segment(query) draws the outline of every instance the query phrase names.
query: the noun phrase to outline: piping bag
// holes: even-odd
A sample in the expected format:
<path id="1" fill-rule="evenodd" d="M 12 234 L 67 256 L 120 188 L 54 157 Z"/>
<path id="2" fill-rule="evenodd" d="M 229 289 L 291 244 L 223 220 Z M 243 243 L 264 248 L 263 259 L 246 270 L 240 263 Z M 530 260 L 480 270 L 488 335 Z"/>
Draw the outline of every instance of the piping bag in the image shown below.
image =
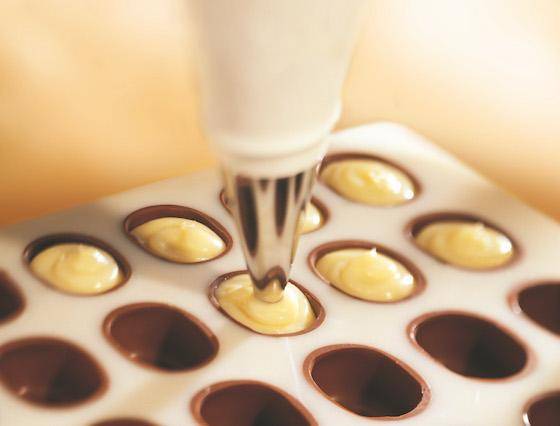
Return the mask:
<path id="1" fill-rule="evenodd" d="M 273 303 L 280 300 L 288 280 L 299 237 L 299 221 L 309 200 L 319 165 L 327 149 L 325 138 L 338 120 L 340 111 L 340 95 L 357 34 L 365 0 L 189 0 L 196 31 L 203 117 L 205 132 L 215 147 L 221 163 L 226 199 L 235 220 L 249 273 L 253 282 L 255 296 L 262 301 Z"/>

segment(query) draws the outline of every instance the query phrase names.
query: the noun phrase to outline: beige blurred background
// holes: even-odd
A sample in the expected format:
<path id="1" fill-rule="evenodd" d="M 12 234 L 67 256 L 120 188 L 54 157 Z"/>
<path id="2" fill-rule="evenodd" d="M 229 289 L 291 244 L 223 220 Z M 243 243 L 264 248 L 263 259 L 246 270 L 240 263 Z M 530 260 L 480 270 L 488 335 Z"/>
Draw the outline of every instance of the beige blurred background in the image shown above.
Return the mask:
<path id="1" fill-rule="evenodd" d="M 0 225 L 75 205 L 141 184 L 203 168 L 215 161 L 199 127 L 197 90 L 193 71 L 188 18 L 183 0 L 5 0 L 0 3 Z M 556 0 L 373 0 L 344 91 L 344 110 L 339 128 L 377 120 L 393 120 L 409 125 L 534 206 L 560 220 L 560 3 Z"/>

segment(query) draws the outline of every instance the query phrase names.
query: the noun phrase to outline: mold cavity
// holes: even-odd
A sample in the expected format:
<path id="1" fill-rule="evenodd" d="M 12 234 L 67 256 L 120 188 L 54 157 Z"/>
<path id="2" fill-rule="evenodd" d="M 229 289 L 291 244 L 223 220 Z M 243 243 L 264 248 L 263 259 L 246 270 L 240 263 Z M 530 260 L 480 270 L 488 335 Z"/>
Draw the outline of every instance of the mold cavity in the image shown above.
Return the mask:
<path id="1" fill-rule="evenodd" d="M 463 376 L 484 379 L 503 379 L 519 373 L 527 365 L 528 355 L 524 346 L 515 338 L 493 322 L 467 314 L 451 312 L 445 312 L 425 315 L 413 321 L 410 327 L 410 336 L 416 344 L 435 360 L 450 370 Z"/>
<path id="2" fill-rule="evenodd" d="M 328 155 L 323 161 L 319 173 L 319 179 L 337 194 L 353 202 L 380 207 L 389 207 L 401 205 L 409 202 L 416 198 L 420 191 L 419 182 L 403 168 L 395 163 L 379 157 L 365 153 L 353 152 L 355 153 L 340 153 Z"/>
<path id="3" fill-rule="evenodd" d="M 429 391 L 427 386 L 420 376 L 402 362 L 385 353 L 365 346 L 345 344 L 324 347 L 314 351 L 306 359 L 304 363 L 304 372 L 308 380 L 325 396 L 339 406 L 361 416 L 387 418 L 400 418 L 418 413 L 429 401 Z"/>
<path id="4" fill-rule="evenodd" d="M 131 269 L 129 264 L 122 254 L 105 242 L 91 236 L 72 233 L 62 233 L 44 236 L 30 243 L 25 249 L 23 255 L 25 263 L 33 274 L 42 282 L 52 288 L 65 293 L 84 296 L 93 296 L 109 292 L 121 286 L 127 282 L 131 274 Z"/>
<path id="5" fill-rule="evenodd" d="M 545 282 L 526 287 L 517 294 L 517 305 L 516 310 L 520 310 L 532 320 L 541 326 L 555 334 L 560 336 L 560 282 Z"/>
<path id="6" fill-rule="evenodd" d="M 191 405 L 193 414 L 199 424 L 210 426 L 314 426 L 318 424 L 303 405 L 293 397 L 280 389 L 261 382 L 244 380 L 217 383 L 206 388 L 194 396 Z"/>
<path id="7" fill-rule="evenodd" d="M 439 261 L 445 263 L 468 270 L 485 271 L 497 269 L 511 264 L 519 258 L 520 252 L 519 246 L 509 234 L 491 222 L 476 216 L 459 212 L 440 212 L 423 215 L 413 220 L 406 228 L 407 235 L 418 248 Z"/>
<path id="8" fill-rule="evenodd" d="M 555 391 L 538 397 L 532 400 L 527 404 L 524 415 L 524 421 L 526 426 L 545 426 L 560 425 L 560 391 Z"/>
<path id="9" fill-rule="evenodd" d="M 231 235 L 218 221 L 203 212 L 187 207 L 175 205 L 157 205 L 143 208 L 131 213 L 124 221 L 124 231 L 129 238 L 147 252 L 161 259 L 176 263 L 189 264 L 207 262 L 223 256 L 231 249 L 233 242 Z"/>
<path id="10" fill-rule="evenodd" d="M 315 274 L 325 282 L 340 291 L 355 298 L 372 302 L 389 303 L 409 299 L 424 290 L 426 284 L 423 275 L 417 267 L 410 261 L 396 252 L 380 245 L 365 241 L 353 240 L 343 240 L 326 243 L 314 249 L 310 254 L 308 260 L 311 268 Z"/>
<path id="11" fill-rule="evenodd" d="M 111 312 L 106 318 L 103 325 L 105 336 L 122 354 L 131 360 L 145 366 L 171 372 L 188 370 L 200 367 L 208 363 L 216 356 L 219 347 L 218 340 L 208 327 L 195 317 L 172 306 L 155 303 L 139 303 L 121 307 Z"/>
<path id="12" fill-rule="evenodd" d="M 25 305 L 23 297 L 14 282 L 10 278 L 7 273 L 0 271 L 0 324 L 14 318 L 21 313 Z"/>
<path id="13" fill-rule="evenodd" d="M 307 206 L 305 211 L 300 220 L 300 230 L 301 234 L 307 234 L 318 230 L 326 224 L 330 217 L 329 211 L 325 204 L 317 198 L 313 196 Z M 231 208 L 228 204 L 228 200 L 223 188 L 220 192 L 219 197 L 222 204 L 231 215 L 232 212 Z"/>
<path id="14" fill-rule="evenodd" d="M 223 314 L 238 324 L 250 330 L 259 334 L 274 336 L 291 336 L 306 333 L 315 329 L 323 322 L 325 315 L 325 310 L 317 298 L 305 288 L 294 281 L 290 281 L 286 287 L 283 299 L 276 303 L 270 303 L 262 302 L 254 296 L 252 283 L 247 271 L 234 271 L 221 276 L 212 282 L 209 288 L 209 298 L 212 304 Z"/>
<path id="15" fill-rule="evenodd" d="M 93 358 L 75 345 L 65 341 L 52 338 L 38 337 L 18 340 L 10 342 L 0 348 L 0 380 L 4 386 L 17 396 L 31 403 L 48 407 L 62 407 L 74 405 L 90 400 L 104 391 L 107 384 L 106 377 L 101 368 Z"/>
<path id="16" fill-rule="evenodd" d="M 94 423 L 90 426 L 158 426 L 153 423 L 143 420 L 135 418 L 127 417 L 125 418 L 120 418 L 110 419 Z"/>

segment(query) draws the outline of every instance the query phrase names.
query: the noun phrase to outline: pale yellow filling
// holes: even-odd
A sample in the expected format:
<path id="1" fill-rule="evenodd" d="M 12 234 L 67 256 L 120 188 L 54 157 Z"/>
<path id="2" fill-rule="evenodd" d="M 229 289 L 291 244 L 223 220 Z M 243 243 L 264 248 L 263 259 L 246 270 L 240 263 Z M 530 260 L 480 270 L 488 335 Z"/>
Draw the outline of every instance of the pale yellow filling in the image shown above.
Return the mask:
<path id="1" fill-rule="evenodd" d="M 461 221 L 444 221 L 446 222 L 433 223 L 424 227 L 416 236 L 416 240 L 419 245 L 434 256 L 442 260 L 454 265 L 476 269 L 486 269 L 500 266 L 508 262 L 513 255 L 514 251 L 511 241 L 501 233 L 480 223 Z"/>
<path id="2" fill-rule="evenodd" d="M 394 167 L 379 161 L 363 159 L 336 161 L 328 165 L 321 173 L 321 180 L 341 195 L 351 200 L 377 206 L 390 206 L 404 203 L 412 199 L 415 194 L 415 187 L 413 182 L 405 173 Z"/>
<path id="3" fill-rule="evenodd" d="M 284 334 L 297 332 L 307 329 L 315 320 L 315 315 L 307 297 L 298 287 L 290 283 L 285 287 L 283 297 L 279 302 L 273 303 L 263 302 L 255 297 L 252 282 L 248 274 L 239 274 L 221 283 L 217 289 L 215 294 L 219 304 L 223 310 L 235 320 L 255 331 L 265 334 Z"/>
<path id="4" fill-rule="evenodd" d="M 300 231 L 302 234 L 309 233 L 318 229 L 322 226 L 324 219 L 322 214 L 318 208 L 311 202 L 309 202 L 300 220 Z"/>
<path id="5" fill-rule="evenodd" d="M 226 243 L 214 231 L 202 223 L 189 219 L 173 217 L 164 217 L 149 221 L 135 228 L 131 232 L 142 245 L 152 253 L 169 260 L 181 263 L 196 263 L 214 258 L 224 252 Z"/>
<path id="6" fill-rule="evenodd" d="M 399 262 L 372 249 L 353 248 L 333 251 L 321 257 L 316 264 L 316 268 L 324 279 L 342 291 L 353 296 L 370 301 L 385 302 L 397 301 L 407 297 L 413 292 L 415 284 L 414 276 Z"/>
<path id="7" fill-rule="evenodd" d="M 107 252 L 97 247 L 85 244 L 75 243 L 64 243 L 49 247 L 42 251 L 33 258 L 30 264 L 32 271 L 39 277 L 48 282 L 52 286 L 65 292 L 86 295 L 97 294 L 105 292 L 120 284 L 124 278 L 115 259 Z"/>

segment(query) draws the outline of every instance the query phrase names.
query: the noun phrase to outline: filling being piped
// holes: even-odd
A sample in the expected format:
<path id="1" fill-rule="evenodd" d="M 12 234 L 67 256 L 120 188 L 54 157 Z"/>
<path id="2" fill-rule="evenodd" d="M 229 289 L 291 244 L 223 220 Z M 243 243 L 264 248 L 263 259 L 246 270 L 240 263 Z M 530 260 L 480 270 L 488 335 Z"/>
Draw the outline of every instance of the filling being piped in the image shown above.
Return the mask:
<path id="1" fill-rule="evenodd" d="M 226 247 L 224 241 L 211 229 L 198 221 L 176 217 L 162 217 L 144 223 L 134 228 L 131 232 L 141 245 L 153 254 L 171 261 L 182 263 L 194 263 L 212 259 L 223 253 Z"/>
<path id="2" fill-rule="evenodd" d="M 252 281 L 248 274 L 238 274 L 222 282 L 214 293 L 221 308 L 231 317 L 240 323 L 257 332 L 265 334 L 285 334 L 303 331 L 312 325 L 316 318 L 315 314 L 307 297 L 298 287 L 291 283 L 286 284 L 281 301 L 270 303 L 259 300 L 254 294 Z"/>
<path id="3" fill-rule="evenodd" d="M 479 222 L 459 221 L 444 221 L 430 224 L 422 228 L 415 237 L 419 246 L 437 258 L 453 265 L 475 269 L 488 269 L 501 266 L 510 261 L 514 253 L 514 247 L 509 238 L 500 232 Z"/>
<path id="4" fill-rule="evenodd" d="M 366 300 L 378 302 L 394 302 L 408 297 L 413 291 L 415 287 L 415 279 L 405 266 L 390 257 L 383 254 L 374 249 L 356 248 L 349 248 L 332 251 L 321 257 L 315 265 L 321 276 L 332 285 L 344 292 L 355 297 Z"/>

